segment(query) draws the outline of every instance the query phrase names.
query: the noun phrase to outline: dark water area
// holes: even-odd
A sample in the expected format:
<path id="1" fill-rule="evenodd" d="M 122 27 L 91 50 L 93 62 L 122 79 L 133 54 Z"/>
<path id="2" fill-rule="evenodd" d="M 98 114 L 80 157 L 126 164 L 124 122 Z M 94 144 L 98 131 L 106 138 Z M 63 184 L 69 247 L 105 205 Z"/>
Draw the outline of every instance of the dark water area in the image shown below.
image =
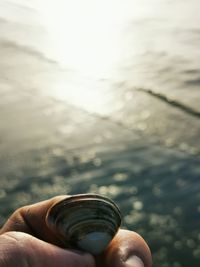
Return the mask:
<path id="1" fill-rule="evenodd" d="M 123 227 L 136 231 L 143 236 L 151 248 L 155 267 L 200 267 L 200 161 L 199 84 L 200 72 L 199 57 L 200 23 L 198 13 L 199 1 L 193 0 L 191 2 L 159 0 L 118 2 L 113 10 L 114 1 L 95 5 L 87 0 L 81 12 L 77 10 L 77 5 L 61 1 L 57 4 L 49 7 L 47 15 L 43 4 L 32 1 L 14 0 L 10 1 L 0 0 L 0 171 L 0 224 L 2 225 L 11 213 L 19 207 L 61 194 L 73 194 L 89 192 L 104 194 L 116 201 L 123 214 Z M 104 22 L 99 23 L 102 14 L 104 14 Z M 91 25 L 89 17 L 92 17 L 94 29 Z M 65 35 L 61 26 L 65 24 Z M 87 4 L 94 14 L 88 11 Z M 55 19 L 60 14 L 61 20 Z M 69 25 L 74 25 L 71 32 Z M 110 22 L 111 9 L 113 16 Z"/>
<path id="2" fill-rule="evenodd" d="M 107 195 L 117 202 L 123 212 L 123 227 L 139 232 L 148 242 L 152 250 L 154 258 L 154 266 L 190 266 L 192 261 L 192 266 L 199 266 L 199 249 L 200 195 L 199 191 L 200 183 L 200 160 L 199 156 L 171 147 L 164 146 L 154 139 L 137 130 L 126 129 L 103 118 L 98 119 L 80 110 L 52 101 L 48 101 L 44 98 L 31 97 L 31 102 L 28 94 L 21 95 L 21 100 L 12 101 L 12 110 L 8 110 L 7 125 L 1 126 L 1 136 L 3 135 L 2 127 L 8 136 L 2 136 L 0 161 L 1 167 L 1 187 L 0 194 L 1 200 L 0 211 L 2 223 L 17 207 L 36 202 L 60 194 L 74 194 L 88 192 L 94 192 Z M 5 111 L 5 104 L 1 105 L 1 111 Z M 21 108 L 20 103 L 28 103 Z"/>

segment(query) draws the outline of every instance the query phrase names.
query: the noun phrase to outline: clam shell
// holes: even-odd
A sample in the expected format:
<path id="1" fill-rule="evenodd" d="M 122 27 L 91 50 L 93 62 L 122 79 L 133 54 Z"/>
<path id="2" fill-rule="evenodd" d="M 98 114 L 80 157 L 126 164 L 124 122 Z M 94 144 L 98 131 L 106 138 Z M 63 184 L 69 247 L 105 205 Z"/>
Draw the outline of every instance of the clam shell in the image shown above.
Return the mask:
<path id="1" fill-rule="evenodd" d="M 94 255 L 100 254 L 107 246 L 117 232 L 121 224 L 121 214 L 119 209 L 113 201 L 106 197 L 95 194 L 83 194 L 71 196 L 65 199 L 51 207 L 47 214 L 46 221 L 47 225 L 64 245 L 66 247 L 77 248 L 91 253 Z"/>

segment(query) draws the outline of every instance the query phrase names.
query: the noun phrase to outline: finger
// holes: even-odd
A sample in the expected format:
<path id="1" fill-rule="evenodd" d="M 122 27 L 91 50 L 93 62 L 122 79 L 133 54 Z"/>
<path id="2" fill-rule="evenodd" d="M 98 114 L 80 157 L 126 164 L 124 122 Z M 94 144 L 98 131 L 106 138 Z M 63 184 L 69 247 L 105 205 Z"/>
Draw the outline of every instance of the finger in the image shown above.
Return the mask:
<path id="1" fill-rule="evenodd" d="M 115 238 L 112 240 L 101 259 L 103 259 L 103 262 L 101 261 L 99 266 L 116 267 L 151 267 L 152 265 L 152 259 L 150 250 L 148 246 L 142 237 L 136 233 L 131 231 L 125 230 L 119 230 L 119 231 Z"/>
<path id="2" fill-rule="evenodd" d="M 32 205 L 25 206 L 21 208 L 20 208 L 14 212 L 4 225 L 0 231 L 0 234 L 2 234 L 9 231 L 18 231 L 27 233 L 39 238 L 47 242 L 49 242 L 56 245 L 62 245 L 60 241 L 55 237 L 53 232 L 47 227 L 46 222 L 45 220 L 48 209 L 56 203 L 68 197 L 69 196 L 63 195 L 65 196 L 58 196 L 45 201 L 40 202 Z"/>
<path id="3" fill-rule="evenodd" d="M 85 253 L 80 254 L 73 251 L 66 250 L 40 240 L 36 238 L 25 233 L 17 232 L 8 232 L 0 236 L 0 247 L 1 251 L 0 260 L 0 266 L 30 267 L 47 267 L 45 266 L 52 267 L 58 266 L 61 267 L 95 267 L 94 259 L 91 254 Z"/>

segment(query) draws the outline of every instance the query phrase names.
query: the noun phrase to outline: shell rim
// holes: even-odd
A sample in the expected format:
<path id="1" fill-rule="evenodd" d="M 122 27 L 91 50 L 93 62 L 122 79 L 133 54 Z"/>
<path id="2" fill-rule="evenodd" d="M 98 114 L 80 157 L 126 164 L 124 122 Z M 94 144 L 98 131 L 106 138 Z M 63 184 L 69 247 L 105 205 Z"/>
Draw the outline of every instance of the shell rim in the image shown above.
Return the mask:
<path id="1" fill-rule="evenodd" d="M 106 203 L 107 205 L 112 206 L 113 209 L 118 218 L 118 227 L 120 227 L 122 219 L 121 212 L 119 208 L 115 202 L 106 196 L 98 194 L 93 193 L 90 193 L 86 194 L 78 194 L 70 196 L 67 197 L 51 206 L 47 212 L 46 217 L 46 223 L 53 231 L 54 227 L 54 223 L 52 223 L 52 213 L 55 213 L 55 210 L 61 205 L 66 206 L 76 201 L 77 200 L 88 201 L 86 200 L 102 201 Z"/>

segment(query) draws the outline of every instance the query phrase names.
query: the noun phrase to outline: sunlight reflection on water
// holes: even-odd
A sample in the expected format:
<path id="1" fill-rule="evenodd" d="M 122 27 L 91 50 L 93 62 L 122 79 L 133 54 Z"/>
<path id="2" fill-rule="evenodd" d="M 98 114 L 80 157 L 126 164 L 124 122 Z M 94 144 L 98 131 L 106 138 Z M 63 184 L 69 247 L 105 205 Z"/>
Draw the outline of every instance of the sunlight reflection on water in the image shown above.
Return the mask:
<path id="1" fill-rule="evenodd" d="M 188 69 L 198 70 L 199 64 L 195 59 L 199 56 L 197 40 L 187 41 L 195 36 L 199 19 L 197 12 L 198 4 L 196 0 L 191 3 L 185 3 L 178 0 L 174 2 L 168 1 L 153 0 L 149 1 L 145 0 L 105 1 L 80 0 L 70 1 L 58 0 L 60 1 L 38 1 L 37 6 L 41 21 L 48 33 L 49 40 L 49 55 L 54 58 L 65 68 L 76 73 L 74 80 L 69 84 L 67 79 L 63 82 L 64 86 L 58 83 L 53 90 L 54 96 L 60 99 L 66 99 L 70 102 L 87 110 L 105 114 L 116 103 L 115 88 L 110 91 L 106 89 L 111 87 L 113 81 L 125 81 L 132 86 L 151 87 L 155 89 L 164 90 L 173 97 L 181 97 L 175 88 L 186 89 L 182 95 L 187 95 L 181 98 L 181 101 L 198 106 L 198 102 L 187 93 L 188 85 L 187 78 L 184 73 Z M 191 73 L 191 79 L 198 83 L 198 78 Z M 106 91 L 109 92 L 111 101 L 107 101 Z M 195 87 L 195 83 L 190 83 L 190 87 Z M 108 81 L 102 84 L 102 79 Z M 184 41 L 186 35 L 188 39 Z M 77 81 L 81 82 L 77 86 Z"/>
<path id="2" fill-rule="evenodd" d="M 111 84 L 112 78 L 121 80 L 119 70 L 122 65 L 122 59 L 128 57 L 130 52 L 126 52 L 127 47 L 124 41 L 124 30 L 129 22 L 134 18 L 139 18 L 145 14 L 156 10 L 152 6 L 136 1 L 92 1 L 90 0 L 84 1 L 77 0 L 72 2 L 60 0 L 56 2 L 52 1 L 48 1 L 48 9 L 46 9 L 46 1 L 38 2 L 38 6 L 41 16 L 41 20 L 47 30 L 52 43 L 52 50 L 51 52 L 60 64 L 74 72 L 71 82 L 69 77 L 65 81 L 56 83 L 52 93 L 59 99 L 65 99 L 74 104 L 91 112 L 96 112 L 100 114 L 106 114 L 116 109 L 116 96 L 114 90 L 110 90 L 112 86 Z M 134 46 L 131 49 L 131 54 L 136 54 L 141 50 L 136 41 Z M 81 82 L 78 85 L 77 81 Z"/>
<path id="3" fill-rule="evenodd" d="M 198 14 L 200 2 L 196 0 L 187 1 L 149 0 L 137 0 L 83 1 L 79 0 L 71 1 L 60 0 L 56 1 L 35 1 L 13 0 L 9 1 L 1 0 L 0 17 L 6 18 L 1 27 L 3 38 L 14 40 L 27 47 L 32 47 L 25 52 L 32 53 L 36 50 L 44 54 L 46 58 L 53 59 L 58 62 L 67 72 L 64 79 L 60 77 L 54 84 L 54 88 L 50 88 L 45 92 L 44 87 L 39 90 L 57 98 L 61 99 L 90 111 L 104 113 L 111 110 L 116 101 L 116 88 L 111 86 L 117 82 L 127 82 L 123 89 L 128 86 L 146 88 L 152 88 L 167 95 L 171 98 L 180 100 L 184 103 L 199 110 L 199 104 L 197 100 L 200 70 L 199 59 L 199 32 L 200 18 Z M 18 26 L 14 27 L 6 22 L 8 18 Z M 23 24 L 31 26 L 28 30 Z M 106 101 L 110 97 L 110 101 Z"/>
<path id="4" fill-rule="evenodd" d="M 113 1 L 79 1 L 70 2 L 64 1 L 54 2 L 50 2 L 48 9 L 48 12 L 44 7 L 43 12 L 43 20 L 52 38 L 55 48 L 56 57 L 58 58 L 61 63 L 84 74 L 89 74 L 94 77 L 109 76 L 113 68 L 117 63 L 120 57 L 121 42 L 120 38 L 121 34 L 122 21 L 125 19 L 117 6 L 113 9 Z"/>

